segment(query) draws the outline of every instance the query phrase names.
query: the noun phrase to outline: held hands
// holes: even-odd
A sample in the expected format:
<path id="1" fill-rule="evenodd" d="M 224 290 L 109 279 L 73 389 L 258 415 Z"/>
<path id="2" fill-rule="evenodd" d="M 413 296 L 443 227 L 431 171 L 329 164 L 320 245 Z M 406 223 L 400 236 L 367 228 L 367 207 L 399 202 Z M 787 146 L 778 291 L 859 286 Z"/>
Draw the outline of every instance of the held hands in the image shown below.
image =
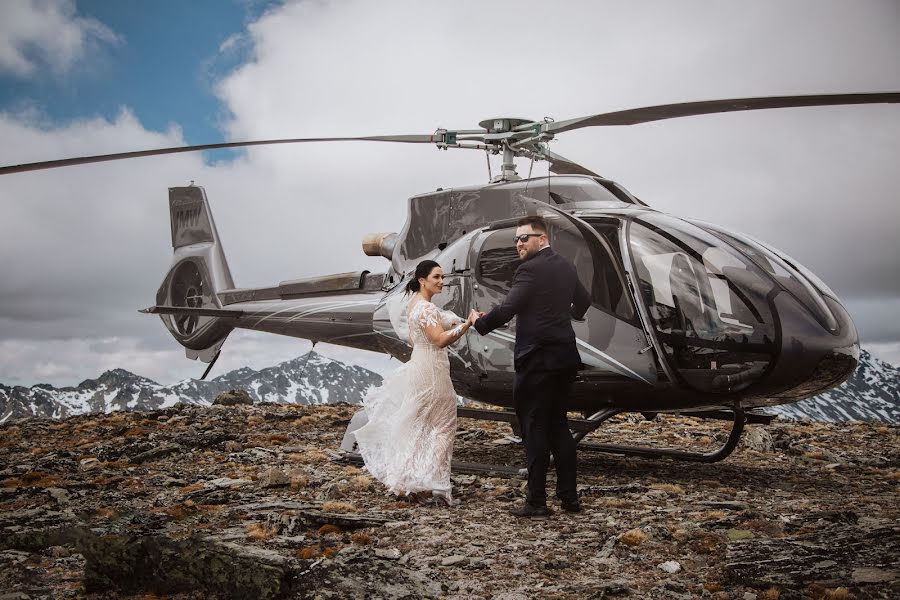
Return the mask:
<path id="1" fill-rule="evenodd" d="M 486 314 L 475 310 L 476 309 L 471 309 L 467 321 L 470 326 L 474 325 L 475 321 Z"/>

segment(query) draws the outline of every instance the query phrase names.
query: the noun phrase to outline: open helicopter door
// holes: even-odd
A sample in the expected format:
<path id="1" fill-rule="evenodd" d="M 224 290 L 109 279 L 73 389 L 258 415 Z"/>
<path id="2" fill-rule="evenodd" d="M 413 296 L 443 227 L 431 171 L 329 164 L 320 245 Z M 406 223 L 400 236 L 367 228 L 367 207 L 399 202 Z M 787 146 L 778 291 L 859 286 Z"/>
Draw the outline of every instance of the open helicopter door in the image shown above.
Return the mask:
<path id="1" fill-rule="evenodd" d="M 526 199 L 526 212 L 542 216 L 548 223 L 551 248 L 574 263 L 581 282 L 592 295 L 592 303 L 582 322 L 572 322 L 584 368 L 578 375 L 584 385 L 578 386 L 582 393 L 602 393 L 607 384 L 629 382 L 654 386 L 658 380 L 658 367 L 624 278 L 619 247 L 618 220 L 610 219 L 589 223 L 536 200 Z M 495 305 L 501 303 L 511 287 L 514 274 L 520 263 L 513 240 L 518 219 L 510 219 L 492 224 L 480 231 L 471 246 L 472 300 L 476 310 L 487 312 Z M 513 356 L 516 320 L 486 336 L 468 336 L 471 354 L 480 373 L 482 387 L 485 391 L 510 389 L 514 377 Z"/>

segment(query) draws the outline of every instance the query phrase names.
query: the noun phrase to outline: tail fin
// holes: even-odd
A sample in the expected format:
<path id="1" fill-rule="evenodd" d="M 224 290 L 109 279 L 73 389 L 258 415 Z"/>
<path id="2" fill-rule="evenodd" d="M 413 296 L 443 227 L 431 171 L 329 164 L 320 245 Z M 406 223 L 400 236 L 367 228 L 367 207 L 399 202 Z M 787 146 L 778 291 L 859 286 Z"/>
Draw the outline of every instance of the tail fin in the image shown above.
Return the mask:
<path id="1" fill-rule="evenodd" d="M 204 188 L 193 186 L 170 188 L 169 193 L 172 244 L 174 252 L 172 264 L 156 295 L 156 308 L 165 308 L 167 314 L 160 314 L 161 319 L 174 338 L 185 347 L 188 358 L 211 362 L 233 327 L 228 316 L 211 316 L 223 308 L 217 292 L 235 287 L 215 225 Z"/>

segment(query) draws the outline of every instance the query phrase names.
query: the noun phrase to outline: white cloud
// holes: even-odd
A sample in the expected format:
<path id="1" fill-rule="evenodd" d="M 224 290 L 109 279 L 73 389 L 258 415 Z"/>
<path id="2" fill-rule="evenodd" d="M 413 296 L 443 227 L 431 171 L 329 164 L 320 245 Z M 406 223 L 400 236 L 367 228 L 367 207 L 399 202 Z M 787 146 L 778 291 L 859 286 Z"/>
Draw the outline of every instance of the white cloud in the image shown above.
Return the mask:
<path id="1" fill-rule="evenodd" d="M 6 72 L 19 77 L 32 77 L 41 67 L 46 66 L 57 72 L 66 72 L 90 51 L 100 45 L 121 43 L 122 38 L 96 19 L 77 16 L 74 0 L 11 0 L 0 3 L 0 73 Z"/>
<path id="2" fill-rule="evenodd" d="M 839 2 L 677 4 L 565 3 L 549 11 L 539 2 L 452 3 L 293 2 L 269 11 L 235 38 L 252 45 L 251 58 L 218 84 L 217 93 L 232 116 L 226 127 L 232 139 L 429 132 L 440 126 L 466 129 L 495 114 L 564 118 L 638 106 L 728 97 L 900 89 L 897 4 L 872 2 L 864 12 Z M 181 155 L 22 174 L 0 179 L 0 338 L 34 344 L 33 364 L 60 364 L 69 339 L 116 338 L 137 358 L 116 365 L 166 382 L 203 372 L 201 364 L 187 362 L 156 319 L 133 312 L 151 303 L 170 260 L 166 188 L 193 180 L 206 187 L 237 286 L 266 286 L 281 280 L 360 269 L 383 270 L 386 261 L 363 256 L 359 240 L 369 231 L 399 231 L 405 221 L 407 197 L 425 191 L 486 181 L 483 155 L 404 145 L 340 144 L 252 148 L 235 163 L 207 166 L 199 156 Z M 721 223 L 769 241 L 808 265 L 848 301 L 864 339 L 884 343 L 900 338 L 900 320 L 869 319 L 871 305 L 896 306 L 900 299 L 900 249 L 894 231 L 900 215 L 894 175 L 900 158 L 900 106 L 798 109 L 690 118 L 632 127 L 584 130 L 561 135 L 553 149 L 619 181 L 658 209 Z M 33 116 L 0 115 L 0 164 L 182 144 L 180 131 L 149 131 L 126 110 L 113 120 L 94 119 L 68 124 L 46 124 Z M 217 373 L 236 355 L 276 361 L 293 356 L 293 340 L 264 335 L 227 342 Z M 71 381 L 96 376 L 101 360 L 84 358 Z M 19 381 L 38 381 L 38 369 L 17 361 Z M 135 365 L 152 364 L 145 374 Z"/>

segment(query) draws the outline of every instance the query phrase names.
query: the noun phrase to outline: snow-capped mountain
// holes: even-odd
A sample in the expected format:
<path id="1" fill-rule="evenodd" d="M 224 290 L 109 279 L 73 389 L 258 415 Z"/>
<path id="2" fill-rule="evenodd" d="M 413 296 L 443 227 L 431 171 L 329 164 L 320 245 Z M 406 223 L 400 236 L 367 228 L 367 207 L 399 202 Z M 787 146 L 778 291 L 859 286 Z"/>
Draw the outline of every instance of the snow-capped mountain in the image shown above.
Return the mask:
<path id="1" fill-rule="evenodd" d="M 382 376 L 361 367 L 347 364 L 311 352 L 298 358 L 258 371 L 245 367 L 207 381 L 189 379 L 170 386 L 164 386 L 121 369 L 104 372 L 99 378 L 87 380 L 75 387 L 58 388 L 43 383 L 30 387 L 0 385 L 0 422 L 31 416 L 58 418 L 89 412 L 109 412 L 115 410 L 150 410 L 171 406 L 179 402 L 209 405 L 219 393 L 233 389 L 245 389 L 255 401 L 307 404 L 318 404 L 342 401 L 358 403 L 368 389 L 381 383 Z M 872 356 L 863 349 L 858 368 L 852 377 L 839 388 L 805 401 L 766 409 L 783 418 L 837 422 L 846 421 L 877 421 L 900 424 L 900 369 Z"/>
<path id="2" fill-rule="evenodd" d="M 42 383 L 31 387 L 0 385 L 0 423 L 13 419 L 31 416 L 59 418 L 90 412 L 108 412 L 116 410 L 151 410 L 171 406 L 179 402 L 209 405 L 219 393 L 233 389 L 246 390 L 255 401 L 306 404 L 317 404 L 342 401 L 358 403 L 368 389 L 381 383 L 382 376 L 361 367 L 350 365 L 311 352 L 298 358 L 258 371 L 244 367 L 207 381 L 189 379 L 170 386 L 164 386 L 122 369 L 107 371 L 96 379 L 85 380 L 76 387 L 56 388 Z"/>
<path id="3" fill-rule="evenodd" d="M 837 422 L 851 421 L 880 422 L 900 424 L 900 368 L 874 357 L 867 351 L 861 349 L 859 365 L 851 377 L 839 387 L 814 397 L 795 403 L 773 407 L 766 410 L 786 419 Z"/>

